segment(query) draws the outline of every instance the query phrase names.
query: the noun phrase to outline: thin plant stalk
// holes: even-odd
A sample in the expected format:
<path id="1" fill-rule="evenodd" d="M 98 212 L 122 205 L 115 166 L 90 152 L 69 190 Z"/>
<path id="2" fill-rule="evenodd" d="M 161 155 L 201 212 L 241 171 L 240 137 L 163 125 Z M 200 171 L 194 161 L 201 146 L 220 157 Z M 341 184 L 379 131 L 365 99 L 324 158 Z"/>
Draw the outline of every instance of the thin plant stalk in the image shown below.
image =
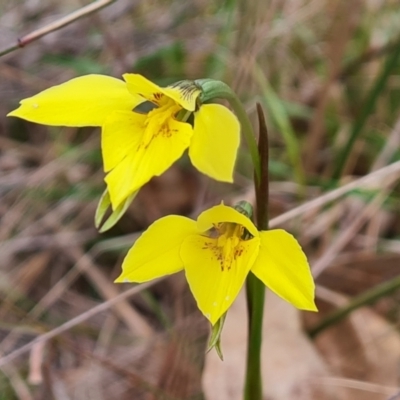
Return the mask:
<path id="1" fill-rule="evenodd" d="M 10 46 L 0 51 L 0 57 L 18 49 L 24 47 L 30 43 L 37 40 L 42 37 L 74 22 L 81 18 L 85 17 L 93 13 L 98 11 L 116 1 L 117 0 L 98 0 L 94 2 L 71 13 L 66 16 L 32 32 L 28 34 L 17 39 L 17 42 Z"/>
<path id="2" fill-rule="evenodd" d="M 261 354 L 264 301 L 265 301 L 265 286 L 253 273 L 249 273 L 246 282 L 247 303 L 249 323 L 249 331 L 247 347 L 247 362 L 245 382 L 244 397 L 245 400 L 262 400 Z M 256 222 L 259 230 L 268 230 L 268 224 L 269 177 L 268 170 L 269 151 L 268 144 L 268 134 L 264 116 L 261 106 L 257 103 L 257 109 L 259 124 L 259 137 L 258 150 L 260 158 L 260 179 L 258 183 L 255 176 L 256 206 Z"/>
<path id="3" fill-rule="evenodd" d="M 248 116 L 242 104 L 234 92 L 227 85 L 222 82 L 211 79 L 201 79 L 194 82 L 202 89 L 198 100 L 203 104 L 218 98 L 225 99 L 229 102 L 239 121 L 242 132 L 247 142 L 254 167 L 254 180 L 256 196 L 256 223 L 259 230 L 268 230 L 268 210 L 269 188 L 268 165 L 268 135 L 264 115 L 261 106 L 257 105 L 259 125 L 259 138 L 258 147 L 253 128 Z M 246 371 L 244 395 L 244 400 L 262 400 L 261 357 L 262 329 L 263 312 L 265 293 L 265 286 L 255 275 L 250 272 L 246 280 L 247 300 L 249 319 L 249 328 Z"/>

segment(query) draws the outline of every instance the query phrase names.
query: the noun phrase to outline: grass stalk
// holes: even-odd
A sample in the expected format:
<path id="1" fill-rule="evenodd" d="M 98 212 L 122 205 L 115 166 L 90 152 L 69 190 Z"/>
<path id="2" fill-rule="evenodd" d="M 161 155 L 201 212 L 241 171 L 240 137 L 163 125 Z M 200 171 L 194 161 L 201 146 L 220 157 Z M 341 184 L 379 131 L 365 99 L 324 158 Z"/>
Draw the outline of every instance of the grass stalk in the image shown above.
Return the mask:
<path id="1" fill-rule="evenodd" d="M 248 324 L 249 330 L 247 349 L 247 362 L 245 382 L 244 397 L 245 400 L 262 400 L 261 356 L 263 315 L 265 295 L 265 286 L 254 274 L 250 273 L 247 278 L 246 283 L 246 288 L 248 315 L 249 320 Z M 257 104 L 257 110 L 259 122 L 259 140 L 258 149 L 260 157 L 260 180 L 258 184 L 255 176 L 256 206 L 256 221 L 259 230 L 268 230 L 268 224 L 269 182 L 268 165 L 269 157 L 268 138 L 268 134 L 263 112 L 260 104 Z"/>

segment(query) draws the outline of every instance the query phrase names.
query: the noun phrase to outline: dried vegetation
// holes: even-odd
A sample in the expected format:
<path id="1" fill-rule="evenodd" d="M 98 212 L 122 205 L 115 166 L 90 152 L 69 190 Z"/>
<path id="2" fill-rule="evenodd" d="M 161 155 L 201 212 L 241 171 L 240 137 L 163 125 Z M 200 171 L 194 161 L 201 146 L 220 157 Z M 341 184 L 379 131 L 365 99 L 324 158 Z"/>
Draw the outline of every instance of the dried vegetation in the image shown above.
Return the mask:
<path id="1" fill-rule="evenodd" d="M 137 289 L 134 295 L 109 303 L 130 286 L 114 285 L 124 253 L 142 230 L 158 217 L 171 213 L 195 215 L 202 209 L 221 200 L 252 199 L 250 159 L 244 150 L 240 153 L 234 186 L 219 184 L 199 175 L 184 158 L 160 178 L 153 179 L 141 192 L 123 220 L 110 232 L 100 236 L 93 227 L 94 209 L 104 186 L 99 144 L 99 130 L 45 127 L 4 117 L 21 99 L 80 74 L 103 73 L 119 77 L 124 71 L 137 71 L 164 85 L 182 78 L 212 77 L 226 81 L 237 90 L 254 119 L 256 102 L 261 102 L 267 114 L 271 140 L 271 219 L 306 203 L 300 211 L 273 220 L 274 226 L 282 226 L 296 234 L 309 256 L 318 284 L 319 315 L 303 315 L 270 296 L 267 300 L 265 328 L 265 394 L 269 400 L 349 399 L 400 400 L 400 290 L 400 242 L 399 183 L 400 173 L 400 56 L 400 10 L 396 1 L 261 0 L 255 1 L 166 0 L 146 1 L 119 0 L 107 7 L 0 59 L 0 355 L 0 400 L 175 399 L 241 399 L 246 321 L 243 298 L 232 308 L 224 334 L 224 362 L 215 359 L 215 354 L 205 355 L 208 327 L 196 308 L 182 276 L 178 275 Z M 83 1 L 0 0 L 0 50 L 14 43 L 18 37 L 85 5 Z M 307 335 L 333 311 L 364 295 L 353 312 L 314 335 L 312 341 Z M 368 176 L 329 201 L 311 202 L 327 191 Z M 365 296 L 384 282 L 393 282 L 391 290 L 380 290 L 374 297 Z M 31 342 L 45 333 L 47 340 Z"/>

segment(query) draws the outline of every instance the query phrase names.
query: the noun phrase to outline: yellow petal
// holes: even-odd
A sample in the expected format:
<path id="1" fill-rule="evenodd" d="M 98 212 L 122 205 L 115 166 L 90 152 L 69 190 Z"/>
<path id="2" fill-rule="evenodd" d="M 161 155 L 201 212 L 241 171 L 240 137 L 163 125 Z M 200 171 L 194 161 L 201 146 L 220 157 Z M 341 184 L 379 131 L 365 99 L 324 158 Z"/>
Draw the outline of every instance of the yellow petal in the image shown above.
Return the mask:
<path id="1" fill-rule="evenodd" d="M 156 102 L 158 94 L 163 94 L 163 89 L 154 83 L 150 81 L 143 76 L 139 74 L 125 73 L 123 77 L 126 83 L 127 88 L 133 95 L 138 94 L 143 97 L 152 102 Z"/>
<path id="2" fill-rule="evenodd" d="M 134 185 L 135 171 L 131 166 L 136 166 L 135 155 L 137 154 L 133 151 L 132 154 L 128 154 L 115 168 L 108 173 L 104 179 L 107 185 L 107 188 L 110 198 L 112 210 L 115 211 L 127 200 L 129 196 L 139 189 Z"/>
<path id="3" fill-rule="evenodd" d="M 192 127 L 187 123 L 183 123 L 170 119 L 168 122 L 168 129 L 156 132 L 150 143 L 146 146 L 140 145 L 140 148 L 129 153 L 105 178 L 109 192 L 113 209 L 114 209 L 132 193 L 137 190 L 150 180 L 152 177 L 161 175 L 166 170 L 178 159 L 189 145 L 192 134 Z"/>
<path id="4" fill-rule="evenodd" d="M 129 251 L 122 264 L 122 274 L 114 281 L 119 283 L 126 282 L 145 282 L 166 275 L 173 274 L 183 269 L 183 263 L 180 257 L 180 248 L 184 239 L 195 232 L 196 228 L 195 221 L 185 217 L 172 215 L 160 219 L 155 222 L 142 234 Z"/>
<path id="5" fill-rule="evenodd" d="M 181 257 L 184 263 L 186 276 L 188 283 L 200 310 L 210 322 L 214 325 L 223 314 L 230 307 L 243 285 L 247 275 L 253 264 L 257 256 L 259 247 L 259 238 L 253 238 L 252 240 L 239 242 L 240 249 L 237 253 L 242 255 L 236 257 L 229 269 L 227 268 L 222 269 L 219 254 L 213 247 L 217 241 L 197 234 L 187 237 L 184 241 L 181 247 Z"/>
<path id="6" fill-rule="evenodd" d="M 128 90 L 133 94 L 139 94 L 150 101 L 159 104 L 159 95 L 164 95 L 170 98 L 180 105 L 185 109 L 189 111 L 194 111 L 196 106 L 196 100 L 201 91 L 192 81 L 185 81 L 177 82 L 177 84 L 162 88 L 147 79 L 141 75 L 137 74 L 124 74 L 123 77 L 127 84 Z"/>
<path id="7" fill-rule="evenodd" d="M 129 111 L 114 111 L 106 118 L 102 129 L 101 142 L 103 160 L 105 173 L 114 168 L 128 155 L 134 153 L 139 145 L 143 135 L 144 129 L 144 123 L 146 119 L 145 115 L 140 114 Z"/>
<path id="8" fill-rule="evenodd" d="M 264 231 L 260 232 L 260 237 L 261 241 L 259 255 L 253 266 L 252 271 L 262 282 L 278 295 L 298 308 L 311 311 L 318 311 L 314 302 L 314 296 L 315 286 L 306 257 L 296 239 L 286 231 L 278 229 L 279 230 Z"/>
<path id="9" fill-rule="evenodd" d="M 133 95 L 128 91 L 125 83 L 121 80 L 112 77 L 100 75 L 88 75 L 73 79 L 64 83 L 50 88 L 32 97 L 22 100 L 19 108 L 9 113 L 8 116 L 15 116 L 32 122 L 57 126 L 101 126 L 106 116 L 115 110 L 127 111 L 131 110 L 145 100 L 137 95 Z"/>
<path id="10" fill-rule="evenodd" d="M 189 150 L 189 155 L 193 164 L 198 170 L 214 179 L 221 181 L 229 182 L 233 182 L 233 173 L 238 149 L 240 141 L 240 125 L 235 115 L 228 109 L 222 105 L 214 104 L 207 104 L 201 106 L 199 111 L 195 113 L 193 138 Z"/>
<path id="11" fill-rule="evenodd" d="M 223 222 L 229 222 L 238 224 L 245 227 L 249 231 L 252 236 L 258 237 L 259 233 L 257 229 L 250 219 L 233 208 L 220 204 L 209 209 L 205 211 L 200 214 L 197 220 L 197 224 L 199 232 L 204 232 L 212 228 L 216 224 Z"/>

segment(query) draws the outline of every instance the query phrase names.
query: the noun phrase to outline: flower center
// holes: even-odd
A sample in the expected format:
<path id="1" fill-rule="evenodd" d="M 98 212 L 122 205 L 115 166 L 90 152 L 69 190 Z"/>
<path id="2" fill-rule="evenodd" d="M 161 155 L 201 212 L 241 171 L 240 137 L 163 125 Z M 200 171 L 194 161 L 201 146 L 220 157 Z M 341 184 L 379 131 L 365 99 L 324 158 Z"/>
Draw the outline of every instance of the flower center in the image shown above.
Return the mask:
<path id="1" fill-rule="evenodd" d="M 243 242 L 244 227 L 238 224 L 232 223 L 221 223 L 214 226 L 215 230 L 209 235 L 216 236 L 216 241 L 213 242 L 211 248 L 220 264 L 222 271 L 230 269 L 233 263 L 243 252 L 242 242 Z"/>
<path id="2" fill-rule="evenodd" d="M 155 108 L 148 112 L 146 119 L 144 123 L 144 134 L 140 146 L 140 148 L 146 149 L 149 146 L 153 139 L 159 135 L 166 137 L 170 137 L 173 133 L 173 129 L 172 131 L 169 123 L 182 108 L 179 104 L 174 101 L 166 96 L 162 96 L 158 101 L 159 107 Z"/>

